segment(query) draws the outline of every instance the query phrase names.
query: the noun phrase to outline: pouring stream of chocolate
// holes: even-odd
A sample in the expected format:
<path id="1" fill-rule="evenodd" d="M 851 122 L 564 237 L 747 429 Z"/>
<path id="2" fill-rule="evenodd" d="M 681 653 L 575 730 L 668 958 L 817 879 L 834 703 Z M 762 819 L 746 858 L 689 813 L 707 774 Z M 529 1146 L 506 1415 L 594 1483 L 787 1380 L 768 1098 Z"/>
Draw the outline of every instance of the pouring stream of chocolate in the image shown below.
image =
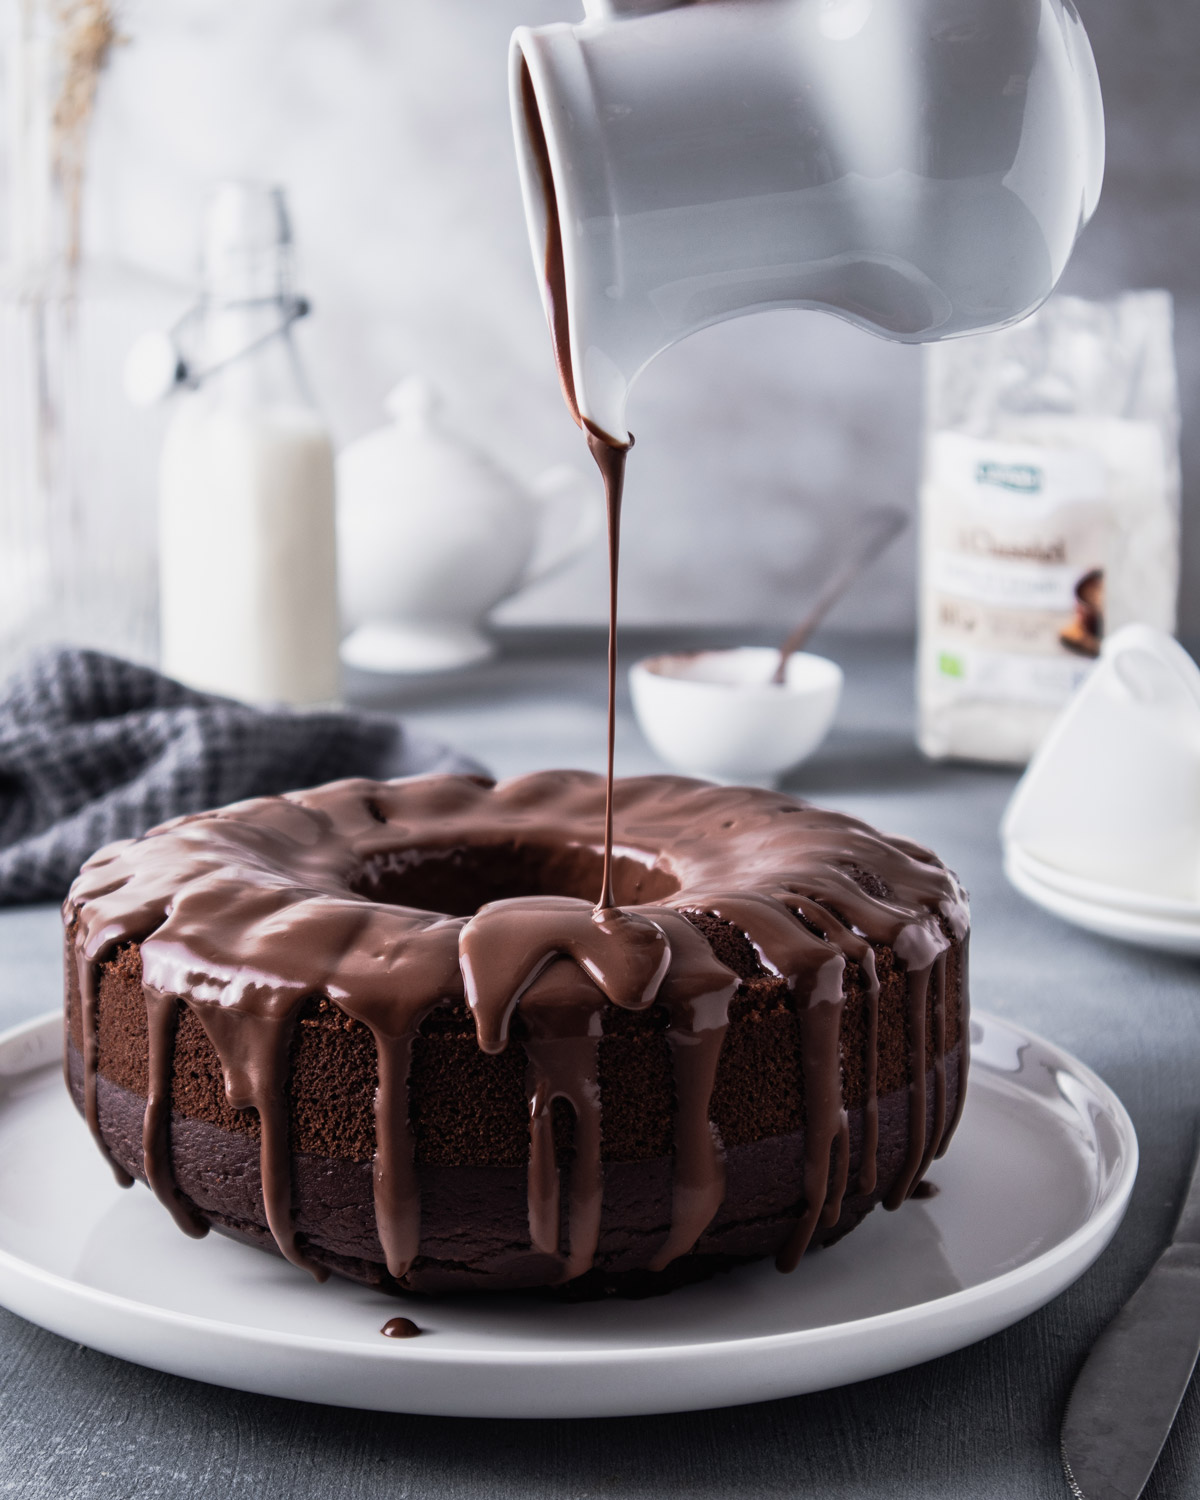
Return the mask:
<path id="1" fill-rule="evenodd" d="M 546 214 L 546 239 L 543 267 L 546 295 L 546 309 L 557 370 L 566 406 L 576 424 L 584 431 L 588 448 L 601 473 L 605 491 L 609 579 L 609 604 L 607 666 L 607 747 L 604 863 L 599 908 L 605 911 L 614 905 L 612 886 L 612 825 L 615 737 L 615 694 L 617 655 L 617 614 L 620 530 L 626 455 L 633 442 L 622 445 L 582 416 L 578 404 L 572 360 L 563 243 L 555 184 L 544 130 L 528 67 L 523 65 L 521 88 L 526 127 L 533 147 Z"/>
<path id="2" fill-rule="evenodd" d="M 599 468 L 604 482 L 606 503 L 609 581 L 609 609 L 607 655 L 607 715 L 606 794 L 602 887 L 598 906 L 599 910 L 610 910 L 615 904 L 612 883 L 612 858 L 616 696 L 618 580 L 621 514 L 626 456 L 631 443 L 625 446 L 615 445 L 589 426 L 586 433 L 589 449 Z"/>
<path id="3" fill-rule="evenodd" d="M 720 788 L 664 776 L 622 782 L 619 806 L 613 776 L 618 542 L 625 449 L 589 429 L 588 443 L 605 479 L 610 543 L 608 746 L 600 902 L 549 894 L 495 900 L 464 918 L 373 899 L 372 873 L 403 852 L 415 860 L 506 847 L 538 848 L 581 873 L 598 852 L 586 833 L 598 823 L 597 779 L 583 773 L 541 773 L 492 788 L 469 777 L 431 777 L 396 783 L 346 782 L 187 817 L 101 851 L 86 864 L 65 905 L 78 1006 L 85 1118 L 106 1157 L 98 1100 L 100 970 L 123 946 L 139 943 L 149 1043 L 141 1173 L 188 1233 L 207 1227 L 175 1183 L 170 1149 L 173 1043 L 181 1003 L 198 1018 L 220 1062 L 230 1105 L 258 1113 L 264 1217 L 281 1254 L 323 1278 L 294 1229 L 288 1120 L 290 1048 L 301 1005 L 320 994 L 372 1033 L 377 1061 L 374 1203 L 379 1242 L 390 1274 L 402 1286 L 421 1248 L 421 1198 L 407 1088 L 414 1041 L 432 1010 L 466 1000 L 484 1053 L 504 1051 L 518 1007 L 524 1031 L 529 1115 L 528 1215 L 531 1246 L 558 1260 L 560 1282 L 592 1266 L 601 1230 L 604 1183 L 598 1049 L 607 1004 L 631 1011 L 662 1007 L 675 1089 L 674 1178 L 671 1217 L 652 1270 L 695 1248 L 724 1197 L 724 1149 L 708 1114 L 737 976 L 719 960 L 690 918 L 707 912 L 745 934 L 767 972 L 785 979 L 795 1005 L 803 1086 L 804 1166 L 795 1227 L 778 1263 L 792 1269 L 820 1227 L 836 1225 L 849 1180 L 849 1138 L 839 1050 L 849 964 L 866 996 L 866 1097 L 858 1192 L 876 1190 L 878 1132 L 876 947 L 888 946 L 907 971 L 909 1112 L 907 1157 L 885 1200 L 894 1209 L 953 1134 L 964 1096 L 962 1072 L 954 1117 L 948 1119 L 944 1052 L 950 942 L 961 943 L 959 1016 L 966 1066 L 965 897 L 954 879 L 925 849 L 777 794 Z M 563 391 L 575 417 L 561 247 L 550 166 L 527 74 L 525 107 L 548 201 L 546 282 Z M 563 1249 L 551 1113 L 556 1098 L 568 1102 L 576 1121 Z M 672 888 L 657 901 L 616 902 L 614 840 L 620 832 L 623 861 Z M 933 1115 L 926 1113 L 927 1010 L 933 1025 Z"/>

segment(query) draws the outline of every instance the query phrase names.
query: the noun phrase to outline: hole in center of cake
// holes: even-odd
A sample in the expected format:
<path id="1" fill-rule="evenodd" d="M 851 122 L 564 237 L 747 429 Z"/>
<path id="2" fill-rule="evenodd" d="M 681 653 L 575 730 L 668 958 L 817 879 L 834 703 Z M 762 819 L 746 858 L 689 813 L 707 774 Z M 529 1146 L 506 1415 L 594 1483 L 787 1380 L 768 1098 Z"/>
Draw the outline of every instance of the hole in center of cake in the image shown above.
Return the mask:
<path id="1" fill-rule="evenodd" d="M 554 847 L 513 842 L 469 847 L 398 849 L 377 856 L 368 862 L 353 884 L 354 892 L 375 901 L 457 916 L 470 916 L 490 901 L 551 894 L 595 901 L 600 893 L 603 861 L 602 850 L 580 845 Z M 643 860 L 628 852 L 615 852 L 613 880 L 617 904 L 627 906 L 660 900 L 677 892 L 680 883 L 668 872 L 654 866 L 648 854 Z"/>

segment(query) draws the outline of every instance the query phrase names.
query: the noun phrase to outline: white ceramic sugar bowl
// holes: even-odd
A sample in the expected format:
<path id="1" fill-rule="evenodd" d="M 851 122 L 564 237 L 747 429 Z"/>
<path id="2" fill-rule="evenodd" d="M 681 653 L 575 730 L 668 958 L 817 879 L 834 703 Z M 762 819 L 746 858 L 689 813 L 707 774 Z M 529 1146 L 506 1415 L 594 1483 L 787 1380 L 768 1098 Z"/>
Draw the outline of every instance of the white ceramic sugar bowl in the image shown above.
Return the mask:
<path id="1" fill-rule="evenodd" d="M 603 501 L 578 471 L 564 465 L 548 470 L 527 488 L 443 423 L 436 391 L 424 379 L 412 378 L 395 387 L 384 404 L 394 421 L 347 446 L 337 460 L 339 584 L 343 623 L 349 632 L 340 646 L 343 660 L 352 667 L 377 672 L 430 672 L 465 666 L 486 659 L 495 649 L 481 627 L 487 613 L 505 598 L 567 564 L 599 533 L 603 523 Z M 550 523 L 550 511 L 567 511 L 560 525 Z"/>

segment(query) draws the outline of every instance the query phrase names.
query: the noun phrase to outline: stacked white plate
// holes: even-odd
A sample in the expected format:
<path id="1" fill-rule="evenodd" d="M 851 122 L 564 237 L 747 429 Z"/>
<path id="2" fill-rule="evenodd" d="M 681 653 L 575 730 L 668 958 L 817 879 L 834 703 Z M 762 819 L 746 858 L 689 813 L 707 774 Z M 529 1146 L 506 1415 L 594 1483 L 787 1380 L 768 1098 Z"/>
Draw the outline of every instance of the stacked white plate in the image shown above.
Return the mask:
<path id="1" fill-rule="evenodd" d="M 1200 902 L 1188 902 L 1105 884 L 1057 869 L 1010 841 L 1005 845 L 1005 871 L 1013 886 L 1030 900 L 1064 920 L 1107 937 L 1158 950 L 1200 957 Z"/>
<path id="2" fill-rule="evenodd" d="M 1107 639 L 1097 666 L 1052 727 L 1014 793 L 1001 825 L 1006 872 L 1013 885 L 1030 899 L 1068 922 L 1119 940 L 1181 954 L 1200 955 L 1200 670 L 1180 645 L 1160 631 L 1134 623 Z"/>

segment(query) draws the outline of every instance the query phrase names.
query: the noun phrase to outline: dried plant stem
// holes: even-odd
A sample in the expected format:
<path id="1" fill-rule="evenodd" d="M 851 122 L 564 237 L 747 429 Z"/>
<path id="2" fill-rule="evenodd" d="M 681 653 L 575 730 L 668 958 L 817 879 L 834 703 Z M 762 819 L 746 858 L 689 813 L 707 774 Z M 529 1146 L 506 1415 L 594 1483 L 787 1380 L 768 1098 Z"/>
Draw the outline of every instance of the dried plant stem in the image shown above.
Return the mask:
<path id="1" fill-rule="evenodd" d="M 52 117 L 53 167 L 62 191 L 66 220 L 65 256 L 69 279 L 73 280 L 82 254 L 82 216 L 87 144 L 100 75 L 114 47 L 125 40 L 118 31 L 113 7 L 108 0 L 58 0 L 55 16 L 58 30 L 57 43 L 62 67 L 61 82 Z"/>

